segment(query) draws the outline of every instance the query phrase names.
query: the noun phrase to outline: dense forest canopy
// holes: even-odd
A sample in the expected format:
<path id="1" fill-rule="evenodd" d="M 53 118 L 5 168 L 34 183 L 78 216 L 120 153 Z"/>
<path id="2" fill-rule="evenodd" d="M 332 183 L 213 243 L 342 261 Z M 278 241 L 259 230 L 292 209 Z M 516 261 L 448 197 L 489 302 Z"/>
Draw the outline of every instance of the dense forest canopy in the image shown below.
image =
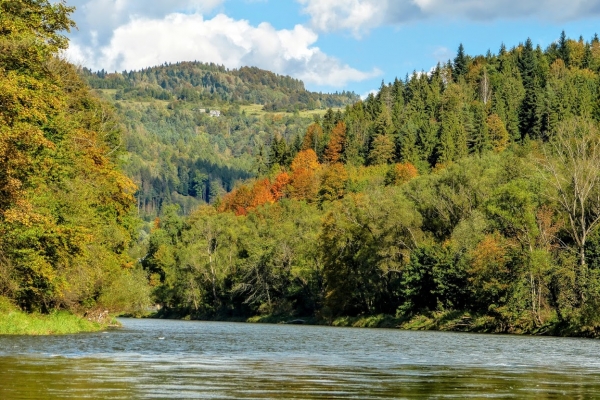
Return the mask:
<path id="1" fill-rule="evenodd" d="M 27 310 L 143 310 L 151 299 L 163 306 L 163 314 L 201 318 L 245 318 L 252 316 L 310 317 L 331 323 L 341 317 L 365 317 L 385 314 L 402 321 L 424 315 L 459 321 L 455 327 L 504 332 L 528 332 L 596 335 L 600 324 L 600 49 L 599 38 L 570 40 L 565 34 L 548 48 L 534 47 L 530 39 L 510 49 L 502 45 L 497 54 L 469 56 L 461 44 L 455 59 L 430 71 L 395 80 L 361 102 L 353 93 L 326 95 L 307 92 L 300 81 L 252 68 L 233 70 L 210 64 L 182 63 L 117 74 L 77 69 L 57 56 L 69 45 L 63 33 L 74 27 L 67 5 L 43 0 L 0 0 L 0 295 Z M 310 112 L 300 110 L 345 104 L 345 109 Z M 292 112 L 271 112 L 289 107 Z"/>
<path id="2" fill-rule="evenodd" d="M 62 2 L 53 3 L 43 0 L 0 0 L 0 296 L 9 298 L 26 310 L 48 312 L 55 309 L 64 308 L 79 312 L 101 307 L 115 311 L 145 307 L 149 299 L 143 271 L 136 267 L 128 252 L 137 235 L 138 223 L 133 212 L 135 185 L 116 167 L 119 162 L 120 124 L 110 106 L 92 94 L 87 86 L 79 77 L 76 68 L 58 57 L 59 52 L 69 45 L 64 33 L 75 26 L 69 17 L 73 10 Z"/>
<path id="3" fill-rule="evenodd" d="M 378 93 L 346 107 L 343 113 L 330 112 L 309 126 L 301 139 L 273 139 L 261 174 L 227 194 L 214 206 L 199 207 L 186 218 L 179 216 L 176 207 L 168 207 L 154 225 L 143 266 L 151 275 L 156 299 L 168 309 L 198 317 L 266 315 L 312 315 L 332 322 L 336 317 L 387 314 L 403 319 L 423 314 L 460 315 L 481 329 L 508 332 L 572 332 L 592 334 L 600 322 L 599 222 L 600 218 L 600 138 L 597 127 L 600 116 L 600 42 L 596 36 L 589 41 L 568 39 L 565 34 L 546 49 L 534 47 L 530 39 L 508 50 L 503 44 L 497 54 L 469 56 L 461 44 L 455 59 L 432 70 L 382 85 Z"/>
<path id="4" fill-rule="evenodd" d="M 288 76 L 280 75 L 254 67 L 243 67 L 231 70 L 213 63 L 191 62 L 182 62 L 143 69 L 139 71 L 124 71 L 120 73 L 108 73 L 104 70 L 93 72 L 85 67 L 81 73 L 93 89 L 116 89 L 115 99 L 145 99 L 174 100 L 193 102 L 200 102 L 206 106 L 220 105 L 229 103 L 244 104 L 262 104 L 267 111 L 279 111 L 310 110 L 345 106 L 359 100 L 359 96 L 352 92 L 329 94 L 310 92 L 305 89 L 303 82 Z"/>
<path id="5" fill-rule="evenodd" d="M 229 70 L 222 66 L 197 62 L 181 62 L 142 70 L 119 73 L 93 72 L 85 68 L 80 69 L 80 75 L 109 101 L 114 103 L 119 117 L 126 125 L 123 144 L 127 152 L 124 169 L 140 189 L 135 194 L 139 216 L 150 221 L 168 204 L 178 204 L 185 215 L 200 204 L 213 203 L 222 195 L 232 190 L 238 182 L 260 174 L 267 162 L 268 150 L 274 142 L 291 143 L 301 141 L 306 127 L 329 108 L 340 108 L 358 101 L 360 97 L 350 92 L 327 94 L 306 91 L 302 81 L 252 67 Z"/>
<path id="6" fill-rule="evenodd" d="M 273 143 L 300 142 L 305 129 L 313 121 L 313 117 L 296 113 L 283 113 L 247 112 L 238 105 L 220 109 L 220 117 L 212 117 L 207 113 L 198 110 L 195 104 L 166 104 L 153 100 L 148 102 L 132 101 L 116 101 L 116 111 L 127 126 L 123 138 L 123 145 L 128 154 L 123 155 L 125 172 L 139 186 L 136 195 L 139 216 L 151 220 L 168 204 L 179 204 L 184 215 L 200 204 L 213 203 L 224 194 L 232 190 L 237 183 L 263 172 L 268 164 L 268 152 Z"/>

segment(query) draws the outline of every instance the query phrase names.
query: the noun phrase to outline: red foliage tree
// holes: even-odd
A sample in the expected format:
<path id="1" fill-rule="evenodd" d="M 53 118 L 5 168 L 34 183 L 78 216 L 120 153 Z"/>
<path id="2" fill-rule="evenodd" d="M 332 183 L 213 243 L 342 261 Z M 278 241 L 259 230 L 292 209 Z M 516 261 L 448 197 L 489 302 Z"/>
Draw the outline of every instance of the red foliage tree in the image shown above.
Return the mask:
<path id="1" fill-rule="evenodd" d="M 282 172 L 277 175 L 271 187 L 271 191 L 275 201 L 277 201 L 286 196 L 287 189 L 289 184 L 290 184 L 291 178 L 289 174 L 285 172 Z"/>

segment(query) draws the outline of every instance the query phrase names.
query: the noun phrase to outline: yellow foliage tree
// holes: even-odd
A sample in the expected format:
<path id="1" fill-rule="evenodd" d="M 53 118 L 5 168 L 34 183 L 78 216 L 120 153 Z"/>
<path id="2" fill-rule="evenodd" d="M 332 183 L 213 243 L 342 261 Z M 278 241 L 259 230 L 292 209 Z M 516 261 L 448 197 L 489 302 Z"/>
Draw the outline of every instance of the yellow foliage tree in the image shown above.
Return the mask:
<path id="1" fill-rule="evenodd" d="M 486 122 L 487 126 L 489 135 L 494 151 L 499 152 L 505 150 L 508 145 L 509 141 L 509 134 L 506 128 L 504 123 L 497 114 L 492 114 L 488 116 Z"/>
<path id="2" fill-rule="evenodd" d="M 318 181 L 316 173 L 320 166 L 316 153 L 312 149 L 300 151 L 292 162 L 291 167 L 292 174 L 290 180 L 290 193 L 292 198 L 305 200 L 310 202 L 316 200 L 318 189 Z"/>

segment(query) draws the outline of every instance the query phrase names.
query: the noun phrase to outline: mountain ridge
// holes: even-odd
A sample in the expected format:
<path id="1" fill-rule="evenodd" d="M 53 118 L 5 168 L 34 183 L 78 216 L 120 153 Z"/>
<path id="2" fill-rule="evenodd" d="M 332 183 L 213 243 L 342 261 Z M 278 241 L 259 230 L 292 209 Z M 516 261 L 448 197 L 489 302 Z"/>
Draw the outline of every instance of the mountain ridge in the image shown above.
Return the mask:
<path id="1" fill-rule="evenodd" d="M 344 107 L 361 99 L 355 92 L 320 93 L 308 91 L 301 80 L 251 66 L 229 69 L 213 63 L 191 62 L 186 61 L 145 68 L 137 71 L 128 71 L 109 73 L 103 70 L 94 72 L 86 67 L 81 70 L 81 74 L 93 89 L 116 89 L 115 100 L 151 99 L 174 101 L 201 102 L 207 106 L 226 104 L 261 104 L 266 111 L 280 111 L 309 110 Z"/>

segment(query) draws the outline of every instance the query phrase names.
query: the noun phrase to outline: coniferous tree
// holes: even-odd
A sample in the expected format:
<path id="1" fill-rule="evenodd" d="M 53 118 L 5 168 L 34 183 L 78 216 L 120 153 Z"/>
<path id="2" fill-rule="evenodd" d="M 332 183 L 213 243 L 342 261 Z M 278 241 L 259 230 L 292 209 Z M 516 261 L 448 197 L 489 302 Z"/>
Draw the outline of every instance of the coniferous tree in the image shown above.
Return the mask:
<path id="1" fill-rule="evenodd" d="M 398 139 L 397 139 L 399 150 L 400 160 L 407 162 L 416 163 L 420 160 L 419 153 L 419 149 L 417 144 L 419 127 L 413 120 L 409 119 L 401 128 L 398 132 Z"/>
<path id="2" fill-rule="evenodd" d="M 568 39 L 567 38 L 564 29 L 561 33 L 558 43 L 558 55 L 564 62 L 567 67 L 570 65 L 570 55 L 568 43 Z"/>
<path id="3" fill-rule="evenodd" d="M 453 70 L 457 79 L 467 74 L 468 69 L 467 64 L 467 58 L 464 52 L 464 48 L 462 42 L 459 46 L 456 57 L 455 57 L 453 65 Z"/>
<path id="4" fill-rule="evenodd" d="M 275 136 L 272 141 L 269 154 L 269 166 L 271 169 L 274 165 L 287 166 L 291 162 L 289 153 L 285 139 L 281 137 Z"/>
<path id="5" fill-rule="evenodd" d="M 540 138 L 542 122 L 539 108 L 540 108 L 539 100 L 541 89 L 538 74 L 538 66 L 531 39 L 528 38 L 519 58 L 519 67 L 525 91 L 525 95 L 519 111 L 519 126 L 522 140 L 526 137 L 535 138 Z"/>
<path id="6" fill-rule="evenodd" d="M 477 102 L 473 102 L 470 107 L 473 118 L 473 124 L 469 142 L 470 151 L 479 154 L 492 149 L 488 128 L 486 122 L 487 116 L 484 104 Z"/>
<path id="7" fill-rule="evenodd" d="M 588 43 L 586 43 L 585 46 L 584 56 L 582 62 L 582 68 L 591 69 L 592 65 L 592 56 L 591 45 Z"/>
<path id="8" fill-rule="evenodd" d="M 323 117 L 322 126 L 324 132 L 327 137 L 331 132 L 336 122 L 336 116 L 332 109 L 330 108 L 329 108 Z"/>
<path id="9" fill-rule="evenodd" d="M 267 160 L 267 158 L 264 153 L 264 147 L 261 145 L 259 149 L 258 153 L 255 159 L 255 163 L 256 167 L 255 168 L 258 176 L 262 176 L 266 174 L 268 171 L 269 164 L 269 160 Z"/>

